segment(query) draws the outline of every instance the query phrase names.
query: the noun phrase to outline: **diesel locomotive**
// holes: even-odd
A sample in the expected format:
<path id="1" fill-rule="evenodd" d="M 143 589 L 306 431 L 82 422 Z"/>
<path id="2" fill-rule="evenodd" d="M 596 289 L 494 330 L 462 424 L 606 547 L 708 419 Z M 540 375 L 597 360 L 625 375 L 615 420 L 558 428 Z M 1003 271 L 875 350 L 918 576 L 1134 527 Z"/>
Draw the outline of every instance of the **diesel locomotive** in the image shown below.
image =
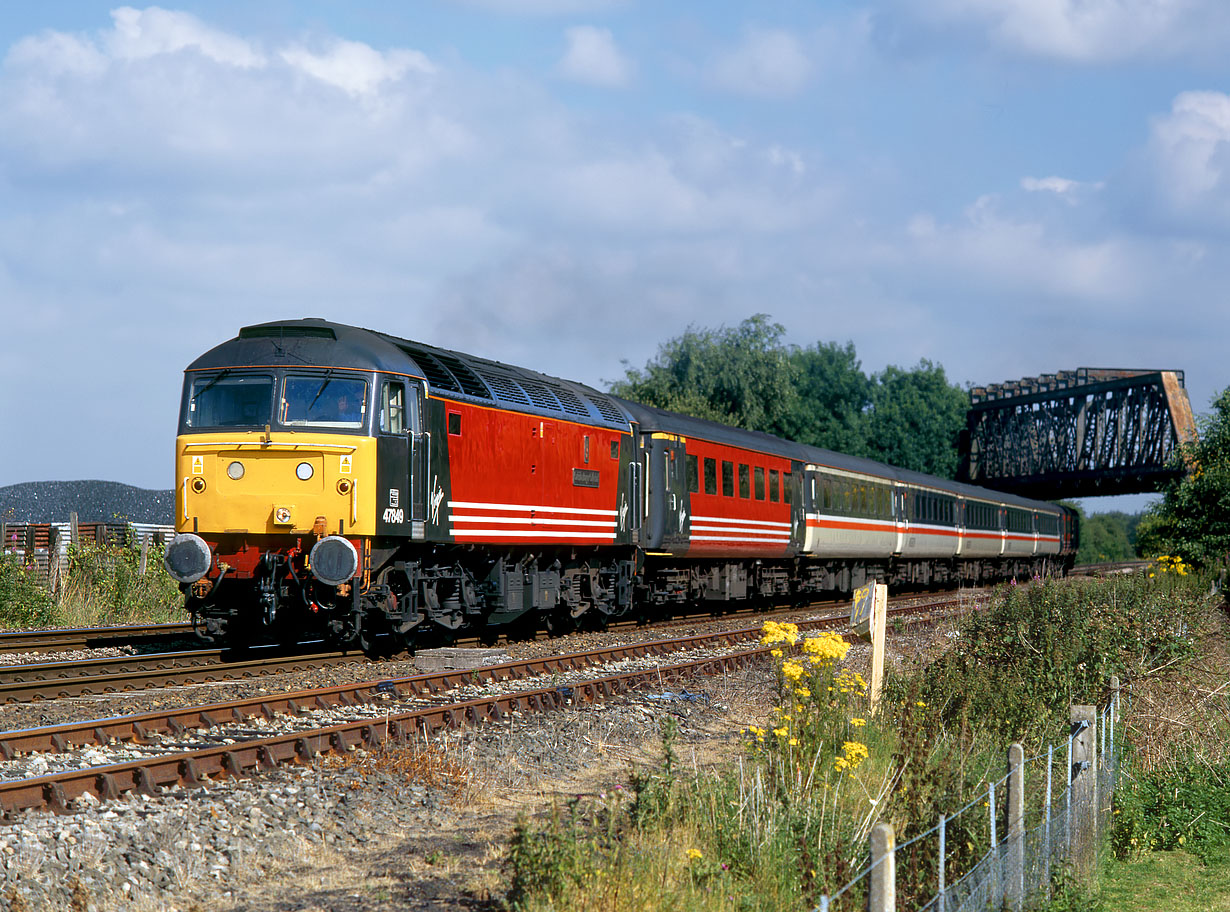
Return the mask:
<path id="1" fill-rule="evenodd" d="M 320 637 L 377 651 L 404 648 L 426 630 L 445 637 L 467 629 L 487 636 L 521 626 L 559 632 L 624 615 L 654 616 L 686 603 L 768 602 L 850 590 L 873 578 L 898 588 L 981 582 L 1066 572 L 1076 553 L 1078 529 L 1073 511 L 625 401 L 574 382 L 361 328 L 311 318 L 251 325 L 195 360 L 185 371 L 176 450 L 176 535 L 164 557 L 204 638 L 236 644 Z"/>

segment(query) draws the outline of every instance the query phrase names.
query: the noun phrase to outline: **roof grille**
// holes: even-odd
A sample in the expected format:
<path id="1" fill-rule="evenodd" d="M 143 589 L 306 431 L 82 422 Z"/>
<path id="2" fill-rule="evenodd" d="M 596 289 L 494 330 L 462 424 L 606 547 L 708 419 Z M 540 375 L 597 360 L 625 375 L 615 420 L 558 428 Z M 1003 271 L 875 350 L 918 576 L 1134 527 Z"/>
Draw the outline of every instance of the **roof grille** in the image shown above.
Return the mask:
<path id="1" fill-rule="evenodd" d="M 433 355 L 425 350 L 402 344 L 400 347 L 415 360 L 426 376 L 429 382 L 433 387 L 458 392 L 462 391 L 460 384 L 440 361 Z"/>
<path id="2" fill-rule="evenodd" d="M 564 411 L 577 416 L 590 418 L 590 412 L 584 403 L 573 393 L 569 390 L 561 386 L 552 386 L 553 391 Z"/>
<path id="3" fill-rule="evenodd" d="M 298 326 L 294 325 L 286 326 L 252 326 L 240 328 L 239 339 L 270 338 L 314 338 L 335 339 L 336 335 L 333 329 L 326 327 Z"/>
<path id="4" fill-rule="evenodd" d="M 496 399 L 526 405 L 530 404 L 529 399 L 519 384 L 511 378 L 483 371 L 482 376 L 492 391 Z"/>
<path id="5" fill-rule="evenodd" d="M 523 379 L 519 382 L 533 404 L 539 407 L 553 411 L 560 411 L 561 407 L 556 397 L 548 387 L 542 384 Z"/>
<path id="6" fill-rule="evenodd" d="M 485 399 L 491 399 L 491 394 L 480 378 L 465 364 L 457 358 L 440 352 L 437 358 L 454 376 L 460 385 L 463 392 L 469 395 Z"/>
<path id="7" fill-rule="evenodd" d="M 603 418 L 615 423 L 626 423 L 627 419 L 613 402 L 605 397 L 588 393 L 589 398 Z"/>

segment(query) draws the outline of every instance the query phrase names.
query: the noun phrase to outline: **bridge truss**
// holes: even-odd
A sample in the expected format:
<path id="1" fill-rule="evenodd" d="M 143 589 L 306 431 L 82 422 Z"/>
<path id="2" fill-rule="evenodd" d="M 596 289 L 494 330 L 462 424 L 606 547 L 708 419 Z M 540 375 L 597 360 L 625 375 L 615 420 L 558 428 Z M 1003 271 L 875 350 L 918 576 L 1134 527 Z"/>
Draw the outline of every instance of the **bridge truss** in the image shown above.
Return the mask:
<path id="1" fill-rule="evenodd" d="M 1082 368 L 972 390 L 972 403 L 963 437 L 960 479 L 977 485 L 1043 499 L 1147 492 L 1154 491 L 1183 471 L 1176 457 L 1179 445 L 1196 440 L 1196 427 L 1181 371 L 1096 369 Z"/>

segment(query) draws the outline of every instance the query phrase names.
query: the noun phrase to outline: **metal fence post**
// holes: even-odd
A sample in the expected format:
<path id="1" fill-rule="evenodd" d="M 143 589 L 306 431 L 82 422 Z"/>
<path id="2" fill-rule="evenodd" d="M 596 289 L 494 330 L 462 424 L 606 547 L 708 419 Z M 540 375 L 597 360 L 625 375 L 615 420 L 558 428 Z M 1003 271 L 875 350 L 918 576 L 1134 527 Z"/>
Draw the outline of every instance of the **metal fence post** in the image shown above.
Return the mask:
<path id="1" fill-rule="evenodd" d="M 996 820 L 995 782 L 991 782 L 988 790 L 989 828 L 991 865 L 990 870 L 992 904 L 997 908 L 1002 900 L 1002 888 L 1003 884 L 1002 871 L 1002 860 L 998 847 Z"/>
<path id="2" fill-rule="evenodd" d="M 946 826 L 947 816 L 941 813 L 939 821 L 938 832 L 938 879 L 937 912 L 946 912 Z"/>
<path id="3" fill-rule="evenodd" d="M 1042 883 L 1043 895 L 1049 899 L 1050 893 L 1050 867 L 1052 851 L 1052 830 L 1051 826 L 1052 814 L 1052 794 L 1053 744 L 1048 743 L 1045 800 L 1045 813 L 1043 851 L 1043 874 Z"/>
<path id="4" fill-rule="evenodd" d="M 868 908 L 868 912 L 895 912 L 895 841 L 893 827 L 885 822 L 874 826 L 869 838 L 872 868 L 871 873 Z"/>
<path id="5" fill-rule="evenodd" d="M 1007 752 L 1008 779 L 1007 812 L 1007 836 L 1005 846 L 1005 906 L 1014 912 L 1018 912 L 1023 906 L 1025 894 L 1024 879 L 1025 869 L 1024 818 L 1024 749 L 1020 743 L 1012 743 Z"/>

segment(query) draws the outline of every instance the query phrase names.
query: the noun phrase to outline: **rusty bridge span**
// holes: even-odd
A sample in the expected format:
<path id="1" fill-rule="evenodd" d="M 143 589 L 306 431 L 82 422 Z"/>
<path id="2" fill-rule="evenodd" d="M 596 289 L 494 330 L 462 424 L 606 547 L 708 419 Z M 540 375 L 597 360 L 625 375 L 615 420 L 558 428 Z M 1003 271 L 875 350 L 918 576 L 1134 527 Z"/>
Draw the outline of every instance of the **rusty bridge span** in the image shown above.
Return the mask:
<path id="1" fill-rule="evenodd" d="M 973 389 L 962 445 L 960 480 L 994 489 L 1044 499 L 1152 492 L 1184 471 L 1177 457 L 1180 445 L 1196 440 L 1196 426 L 1181 371 L 1081 368 Z"/>

